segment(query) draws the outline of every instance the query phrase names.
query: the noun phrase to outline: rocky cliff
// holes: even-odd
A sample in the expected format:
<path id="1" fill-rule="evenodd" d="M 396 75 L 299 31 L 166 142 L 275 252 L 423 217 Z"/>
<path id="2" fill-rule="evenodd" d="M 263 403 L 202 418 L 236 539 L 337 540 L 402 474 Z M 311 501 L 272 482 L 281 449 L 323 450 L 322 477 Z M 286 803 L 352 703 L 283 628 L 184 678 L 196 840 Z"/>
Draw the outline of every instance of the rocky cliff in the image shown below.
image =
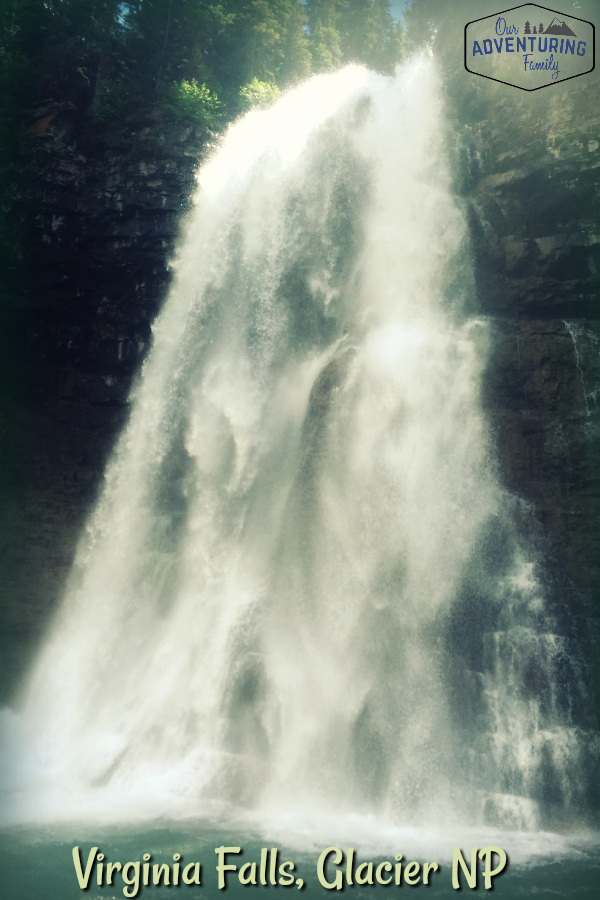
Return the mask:
<path id="1" fill-rule="evenodd" d="M 5 641 L 4 696 L 11 696 L 57 602 L 86 515 L 101 483 L 105 460 L 126 417 L 130 385 L 149 345 L 150 325 L 169 283 L 168 261 L 194 186 L 194 172 L 207 138 L 191 128 L 166 128 L 157 120 L 107 130 L 90 124 L 71 104 L 47 104 L 35 110 L 24 127 L 21 155 L 15 173 L 14 255 L 19 261 L 19 289 L 10 300 L 14 323 L 10 369 L 15 385 L 7 406 L 8 462 L 12 480 L 2 524 Z M 470 227 L 477 286 L 476 312 L 490 321 L 491 347 L 484 394 L 498 449 L 499 466 L 507 489 L 522 498 L 523 519 L 534 535 L 556 593 L 563 597 L 564 628 L 574 628 L 591 659 L 597 632 L 599 470 L 597 393 L 600 386 L 599 225 L 600 116 L 595 103 L 596 80 L 589 76 L 529 95 L 466 75 L 468 96 L 448 101 L 457 118 L 448 136 L 457 161 L 457 186 Z"/>
<path id="2" fill-rule="evenodd" d="M 597 103 L 597 79 L 592 76 L 530 94 L 495 85 L 474 87 L 488 117 L 470 127 L 468 174 L 463 182 L 473 246 L 479 309 L 491 320 L 493 340 L 485 387 L 486 403 L 496 435 L 499 461 L 506 486 L 528 504 L 529 515 L 534 519 L 545 570 L 552 574 L 554 602 L 563 605 L 563 629 L 575 631 L 593 665 L 598 659 L 600 560 L 600 415 L 597 404 L 600 379 L 600 113 Z"/>
<path id="3" fill-rule="evenodd" d="M 1 523 L 3 640 L 1 680 L 5 697 L 12 693 L 53 612 L 74 554 L 77 539 L 101 483 L 106 460 L 127 416 L 130 387 L 149 346 L 151 324 L 169 284 L 168 264 L 181 223 L 195 190 L 195 172 L 207 145 L 207 134 L 188 126 L 165 127 L 158 117 L 107 128 L 81 115 L 73 103 L 48 103 L 33 110 L 24 122 L 13 173 L 13 227 L 11 251 L 16 275 L 14 293 L 5 300 L 5 328 L 10 330 L 8 376 L 12 384 L 4 401 L 7 486 Z"/>

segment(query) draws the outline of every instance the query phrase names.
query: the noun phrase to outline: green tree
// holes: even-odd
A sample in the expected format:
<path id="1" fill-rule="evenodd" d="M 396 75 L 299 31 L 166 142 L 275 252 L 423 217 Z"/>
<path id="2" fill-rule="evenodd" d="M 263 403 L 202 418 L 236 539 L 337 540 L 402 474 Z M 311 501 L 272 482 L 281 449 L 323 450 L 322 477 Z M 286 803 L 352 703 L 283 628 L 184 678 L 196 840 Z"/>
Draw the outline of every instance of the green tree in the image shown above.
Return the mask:
<path id="1" fill-rule="evenodd" d="M 279 88 L 271 82 L 264 82 L 260 81 L 255 77 L 247 84 L 242 86 L 239 92 L 239 101 L 240 107 L 244 110 L 255 108 L 266 108 L 272 105 L 279 98 L 280 94 Z"/>
<path id="2" fill-rule="evenodd" d="M 295 84 L 315 72 L 331 71 L 352 60 L 390 73 L 403 54 L 403 29 L 391 18 L 388 0 L 286 0 L 70 0 L 6 0 L 0 7 L 0 85 L 4 86 L 0 100 L 0 115 L 6 120 L 8 107 L 22 108 L 44 100 L 72 100 L 80 110 L 102 121 L 127 121 L 130 116 L 144 116 L 155 104 L 181 108 L 182 98 L 174 102 L 172 84 L 204 86 L 211 96 L 216 94 L 233 115 L 239 109 L 240 89 L 256 80 L 281 87 Z"/>
<path id="3" fill-rule="evenodd" d="M 213 62 L 219 40 L 233 24 L 235 16 L 227 11 L 223 3 L 208 4 L 193 0 L 131 0 L 127 16 L 128 44 L 131 78 L 148 99 L 161 94 L 161 90 L 175 81 L 196 79 L 200 83 L 206 82 L 218 87 L 213 71 Z"/>
<path id="4" fill-rule="evenodd" d="M 357 61 L 380 72 L 391 73 L 404 54 L 403 27 L 392 18 L 388 0 L 346 0 L 340 10 L 339 29 L 344 62 Z"/>
<path id="5" fill-rule="evenodd" d="M 14 0 L 11 15 L 11 28 L 14 49 L 26 59 L 27 65 L 19 86 L 26 97 L 62 99 L 94 95 L 102 62 L 120 51 L 122 46 L 122 29 L 119 23 L 119 0 L 21 0 L 15 5 Z"/>
<path id="6" fill-rule="evenodd" d="M 312 57 L 313 72 L 331 72 L 340 66 L 343 57 L 341 45 L 341 37 L 338 26 L 343 4 L 340 0 L 307 0 L 307 9 L 309 32 L 309 45 Z"/>
<path id="7" fill-rule="evenodd" d="M 214 128 L 222 114 L 221 110 L 222 104 L 215 92 L 211 91 L 205 84 L 199 84 L 195 78 L 190 81 L 184 79 L 179 82 L 173 82 L 166 93 L 171 102 L 173 112 L 177 117 L 207 128 Z"/>
<path id="8" fill-rule="evenodd" d="M 331 71 L 341 64 L 356 62 L 382 72 L 391 73 L 404 54 L 404 34 L 402 26 L 392 18 L 388 0 L 307 0 L 308 21 L 310 32 L 310 47 L 313 58 L 314 71 Z"/>
<path id="9" fill-rule="evenodd" d="M 235 23 L 229 35 L 229 45 L 223 56 L 223 63 L 228 66 L 230 79 L 240 85 L 256 77 L 260 80 L 272 81 L 281 86 L 297 82 L 311 73 L 311 58 L 305 26 L 306 18 L 304 5 L 298 0 L 234 0 L 227 5 L 235 14 Z"/>

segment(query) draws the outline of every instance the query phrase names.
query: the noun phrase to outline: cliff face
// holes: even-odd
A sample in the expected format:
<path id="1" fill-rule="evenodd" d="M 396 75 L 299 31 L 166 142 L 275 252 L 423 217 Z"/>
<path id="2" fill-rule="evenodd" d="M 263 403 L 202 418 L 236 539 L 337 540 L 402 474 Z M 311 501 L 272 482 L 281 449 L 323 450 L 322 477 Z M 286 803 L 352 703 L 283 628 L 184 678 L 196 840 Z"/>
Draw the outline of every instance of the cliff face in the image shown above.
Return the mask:
<path id="1" fill-rule="evenodd" d="M 488 118 L 470 129 L 467 154 L 470 165 L 464 185 L 475 261 L 478 301 L 481 311 L 491 318 L 492 346 L 483 394 L 495 433 L 502 476 L 508 489 L 524 499 L 550 583 L 550 593 L 561 620 L 558 629 L 575 636 L 593 670 L 592 689 L 597 696 L 600 672 L 598 667 L 600 560 L 600 415 L 597 402 L 600 385 L 600 141 L 600 115 L 595 77 L 582 77 L 561 88 L 549 88 L 532 95 L 495 86 L 486 91 Z"/>
<path id="2" fill-rule="evenodd" d="M 149 346 L 151 321 L 158 310 L 169 281 L 168 265 L 181 222 L 195 189 L 195 171 L 206 144 L 206 134 L 189 127 L 164 128 L 152 118 L 136 127 L 102 128 L 81 117 L 72 103 L 49 103 L 33 111 L 24 128 L 14 176 L 15 223 L 12 252 L 19 290 L 8 300 L 11 341 L 7 349 L 12 390 L 5 401 L 7 470 L 10 478 L 0 524 L 3 566 L 1 612 L 4 624 L 0 679 L 7 697 L 15 687 L 51 617 L 73 558 L 79 533 L 100 486 L 107 457 L 127 417 L 130 386 Z"/>
<path id="3" fill-rule="evenodd" d="M 20 220 L 14 250 L 23 256 L 21 290 L 13 302 L 17 324 L 14 366 L 19 384 L 8 410 L 11 419 L 9 454 L 13 483 L 2 525 L 4 555 L 5 683 L 7 696 L 14 688 L 58 599 L 75 550 L 77 537 L 100 485 L 106 458 L 126 418 L 130 383 L 148 347 L 150 323 L 164 295 L 169 279 L 167 264 L 192 188 L 204 137 L 190 128 L 165 129 L 153 121 L 134 131 L 91 129 L 72 106 L 51 104 L 34 111 L 18 173 L 16 197 Z M 500 471 L 508 489 L 523 498 L 543 553 L 592 654 L 598 611 L 591 599 L 598 586 L 598 503 L 599 499 L 597 390 L 600 386 L 600 309 L 598 302 L 600 260 L 599 129 L 595 79 L 579 78 L 566 91 L 562 85 L 526 96 L 505 86 L 476 85 L 471 89 L 485 95 L 484 119 L 468 114 L 453 129 L 459 145 L 460 188 L 469 220 L 476 271 L 478 312 L 491 320 L 491 352 L 483 395 L 497 441 Z"/>
<path id="4" fill-rule="evenodd" d="M 597 519 L 600 499 L 598 390 L 600 386 L 600 245 L 600 121 L 596 81 L 582 77 L 569 84 L 568 91 L 552 88 L 529 95 L 501 88 L 493 90 L 493 118 L 483 122 L 474 143 L 480 160 L 479 172 L 468 187 L 469 214 L 475 258 L 480 310 L 493 318 L 494 341 L 486 388 L 486 401 L 497 431 L 499 454 L 507 486 L 532 504 L 548 545 L 548 552 L 579 587 L 598 591 L 599 528 Z"/>

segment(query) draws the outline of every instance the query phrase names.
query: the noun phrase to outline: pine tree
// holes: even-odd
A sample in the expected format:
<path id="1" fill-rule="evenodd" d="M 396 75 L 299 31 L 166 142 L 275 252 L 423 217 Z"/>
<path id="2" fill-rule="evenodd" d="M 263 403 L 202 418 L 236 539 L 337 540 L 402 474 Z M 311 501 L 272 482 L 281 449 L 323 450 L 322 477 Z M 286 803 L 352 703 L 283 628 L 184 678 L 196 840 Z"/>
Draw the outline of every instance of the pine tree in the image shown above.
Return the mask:
<path id="1" fill-rule="evenodd" d="M 298 0 L 230 0 L 222 5 L 236 17 L 229 35 L 230 43 L 218 65 L 229 64 L 229 80 L 241 84 L 249 82 L 255 77 L 262 81 L 274 82 L 281 86 L 294 82 L 310 74 L 311 56 L 308 44 L 308 35 L 305 29 L 306 13 L 304 5 Z"/>
<path id="2" fill-rule="evenodd" d="M 524 34 L 528 35 L 531 34 L 531 27 L 529 21 L 526 21 L 524 28 Z"/>
<path id="3" fill-rule="evenodd" d="M 403 30 L 400 23 L 395 23 L 391 14 L 388 0 L 346 0 L 341 6 L 339 28 L 344 62 L 356 62 L 364 64 L 378 71 L 391 73 L 403 55 Z"/>
<path id="4" fill-rule="evenodd" d="M 307 18 L 309 30 L 309 46 L 311 51 L 313 72 L 330 72 L 338 67 L 342 61 L 341 38 L 337 25 L 341 14 L 342 3 L 338 0 L 307 0 Z"/>

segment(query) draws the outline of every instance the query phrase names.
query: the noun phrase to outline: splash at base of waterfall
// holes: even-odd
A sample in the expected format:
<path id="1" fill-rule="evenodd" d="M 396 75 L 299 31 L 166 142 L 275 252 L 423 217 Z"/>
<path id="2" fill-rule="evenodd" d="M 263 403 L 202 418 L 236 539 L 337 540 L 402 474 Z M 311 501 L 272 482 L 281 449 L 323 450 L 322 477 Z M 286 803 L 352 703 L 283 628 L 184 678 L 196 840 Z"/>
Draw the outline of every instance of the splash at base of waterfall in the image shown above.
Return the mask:
<path id="1" fill-rule="evenodd" d="M 486 324 L 463 316 L 473 286 L 462 214 L 451 192 L 439 79 L 430 61 L 415 60 L 390 80 L 355 67 L 313 80 L 280 100 L 272 110 L 251 113 L 230 129 L 220 149 L 201 171 L 196 209 L 176 260 L 174 286 L 154 329 L 154 345 L 136 389 L 131 418 L 107 471 L 104 493 L 86 529 L 61 612 L 30 678 L 22 713 L 5 716 L 13 818 L 110 820 L 175 816 L 243 816 L 312 822 L 318 814 L 365 822 L 374 816 L 380 829 L 427 828 L 432 823 L 530 830 L 580 817 L 588 790 L 587 762 L 597 746 L 576 717 L 586 690 L 567 640 L 555 634 L 535 572 L 512 527 L 513 500 L 498 485 L 478 395 L 486 348 Z"/>

